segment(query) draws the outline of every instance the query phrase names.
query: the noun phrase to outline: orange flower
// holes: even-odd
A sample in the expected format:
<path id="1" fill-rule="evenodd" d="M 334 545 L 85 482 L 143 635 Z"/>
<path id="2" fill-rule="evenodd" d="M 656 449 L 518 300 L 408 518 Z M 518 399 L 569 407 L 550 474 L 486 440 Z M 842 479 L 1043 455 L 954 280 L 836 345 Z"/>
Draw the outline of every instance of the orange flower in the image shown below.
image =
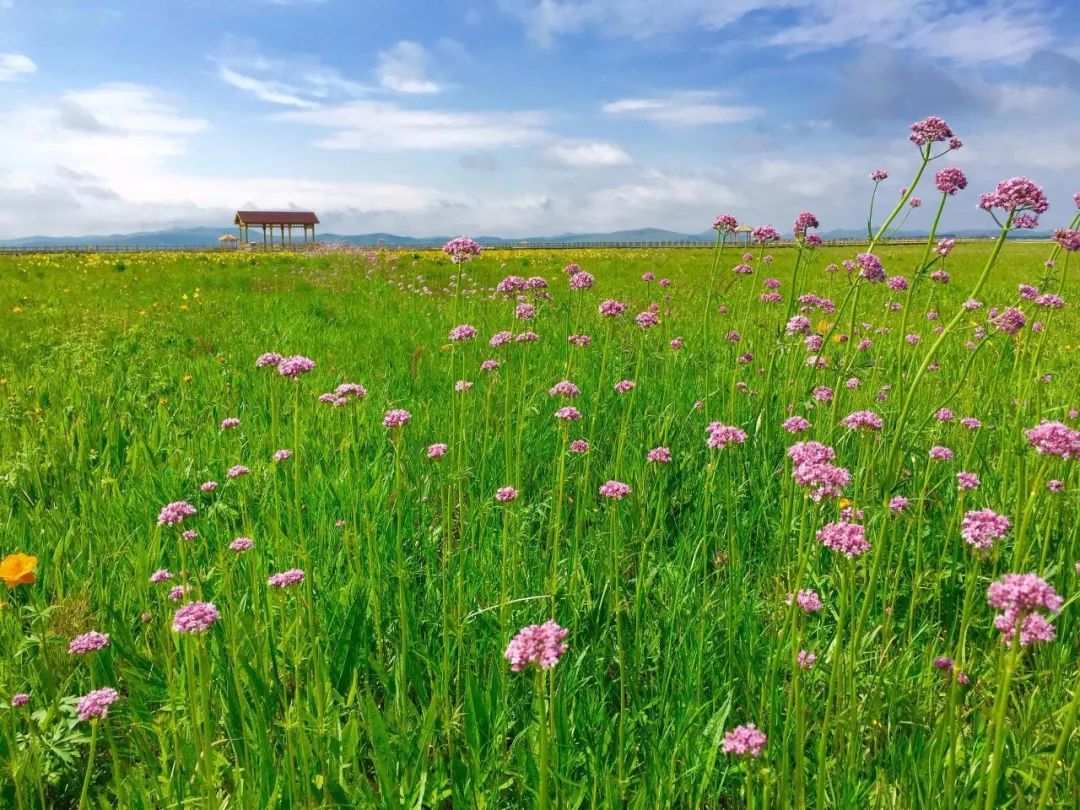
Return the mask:
<path id="1" fill-rule="evenodd" d="M 0 578 L 9 589 L 22 585 L 32 584 L 36 581 L 35 570 L 37 561 L 36 557 L 18 553 L 6 556 L 0 563 Z"/>

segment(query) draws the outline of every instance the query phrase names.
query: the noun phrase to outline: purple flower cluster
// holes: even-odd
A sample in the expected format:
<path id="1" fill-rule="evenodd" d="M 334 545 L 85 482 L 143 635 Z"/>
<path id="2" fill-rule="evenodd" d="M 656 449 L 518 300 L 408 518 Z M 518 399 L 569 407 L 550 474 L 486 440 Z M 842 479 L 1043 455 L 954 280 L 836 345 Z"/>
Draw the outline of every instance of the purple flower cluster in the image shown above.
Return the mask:
<path id="1" fill-rule="evenodd" d="M 496 492 L 495 497 L 495 501 L 504 503 L 513 501 L 517 499 L 519 494 L 515 488 L 511 486 L 506 486 L 499 488 Z"/>
<path id="2" fill-rule="evenodd" d="M 462 236 L 449 241 L 442 247 L 442 251 L 450 258 L 453 263 L 458 264 L 468 261 L 477 256 L 482 252 L 482 246 L 470 238 Z"/>
<path id="3" fill-rule="evenodd" d="M 109 634 L 92 631 L 76 636 L 76 637 L 69 642 L 68 653 L 71 655 L 84 655 L 101 650 L 109 645 Z"/>
<path id="4" fill-rule="evenodd" d="M 550 619 L 542 625 L 530 625 L 521 629 L 509 643 L 503 655 L 509 661 L 512 671 L 519 672 L 530 665 L 545 670 L 553 668 L 568 649 L 565 641 L 568 635 L 568 630 L 561 627 Z"/>
<path id="5" fill-rule="evenodd" d="M 752 723 L 748 723 L 735 728 L 725 734 L 722 746 L 723 754 L 755 758 L 759 757 L 767 744 L 767 736 Z"/>
<path id="6" fill-rule="evenodd" d="M 109 708 L 120 697 L 114 688 L 105 687 L 86 694 L 81 697 L 76 707 L 76 712 L 79 720 L 84 722 L 96 719 L 103 719 L 107 717 Z"/>
<path id="7" fill-rule="evenodd" d="M 819 542 L 832 550 L 843 554 L 849 558 L 857 557 L 869 550 L 870 544 L 865 538 L 865 530 L 861 524 L 851 523 L 842 521 L 828 524 L 818 531 L 816 535 Z"/>
<path id="8" fill-rule="evenodd" d="M 185 501 L 176 501 L 168 504 L 161 508 L 157 521 L 158 525 L 179 525 L 187 517 L 195 515 L 196 511 L 195 507 Z"/>
<path id="9" fill-rule="evenodd" d="M 962 520 L 961 529 L 961 535 L 966 542 L 980 551 L 987 551 L 992 547 L 994 541 L 1003 537 L 1011 529 L 1011 522 L 1007 517 L 998 514 L 988 508 L 966 512 Z"/>
<path id="10" fill-rule="evenodd" d="M 402 409 L 391 409 L 384 414 L 383 425 L 388 428 L 398 428 L 403 426 L 411 420 L 412 416 L 409 411 Z"/>
<path id="11" fill-rule="evenodd" d="M 1040 454 L 1057 456 L 1063 459 L 1073 459 L 1080 458 L 1080 432 L 1060 422 L 1054 421 L 1044 421 L 1037 426 L 1026 430 L 1025 435 L 1030 445 Z"/>
<path id="12" fill-rule="evenodd" d="M 855 411 L 845 417 L 841 420 L 841 424 L 853 430 L 880 430 L 883 425 L 883 420 L 879 415 L 871 411 Z"/>
<path id="13" fill-rule="evenodd" d="M 736 218 L 730 214 L 723 214 L 716 217 L 713 224 L 713 228 L 718 231 L 727 234 L 732 233 L 738 225 Z"/>
<path id="14" fill-rule="evenodd" d="M 625 483 L 614 480 L 609 480 L 599 487 L 599 495 L 603 497 L 616 500 L 620 500 L 632 493 L 631 487 Z"/>
<path id="15" fill-rule="evenodd" d="M 199 633 L 206 632 L 214 623 L 220 619 L 220 613 L 212 603 L 206 602 L 191 602 L 178 609 L 174 615 L 172 626 L 173 631 L 179 633 Z"/>
<path id="16" fill-rule="evenodd" d="M 1003 635 L 1003 641 L 1009 645 L 1018 626 L 1020 631 L 1020 645 L 1025 646 L 1032 644 L 1052 641 L 1055 636 L 1054 628 L 1039 611 L 1054 613 L 1061 609 L 1062 599 L 1051 585 L 1034 573 L 1022 574 L 1006 574 L 1002 579 L 991 584 L 987 592 L 987 604 L 1003 612 L 994 617 L 994 625 Z"/>
<path id="17" fill-rule="evenodd" d="M 947 123 L 939 117 L 931 116 L 911 124 L 910 141 L 919 146 L 930 143 L 947 141 L 955 137 L 953 132 Z"/>
<path id="18" fill-rule="evenodd" d="M 860 275 L 869 282 L 873 283 L 885 281 L 886 275 L 882 264 L 879 258 L 872 253 L 868 253 L 864 252 L 857 255 L 856 259 L 860 268 Z"/>
<path id="19" fill-rule="evenodd" d="M 278 373 L 282 376 L 289 378 L 296 379 L 302 374 L 312 371 L 316 366 L 315 361 L 300 355 L 296 355 L 282 359 L 278 365 Z"/>
<path id="20" fill-rule="evenodd" d="M 772 241 L 779 241 L 782 237 L 777 229 L 769 225 L 762 225 L 754 228 L 751 235 L 755 242 L 762 245 Z"/>
<path id="21" fill-rule="evenodd" d="M 270 587 L 281 589 L 298 585 L 304 581 L 305 577 L 305 572 L 300 569 L 292 569 L 274 574 L 268 578 L 267 585 Z"/>
<path id="22" fill-rule="evenodd" d="M 962 190 L 967 187 L 967 178 L 959 168 L 950 167 L 939 170 L 935 176 L 935 184 L 938 190 L 947 195 L 954 195 L 957 191 Z"/>
<path id="23" fill-rule="evenodd" d="M 712 422 L 707 427 L 708 436 L 705 442 L 709 448 L 722 450 L 731 445 L 743 444 L 747 438 L 747 433 L 738 427 L 725 425 L 719 422 Z"/>
<path id="24" fill-rule="evenodd" d="M 448 339 L 453 342 L 462 342 L 471 340 L 475 338 L 477 334 L 477 330 L 473 326 L 466 324 L 462 324 L 455 327 L 449 332 Z"/>
<path id="25" fill-rule="evenodd" d="M 979 200 L 979 207 L 990 212 L 994 208 L 1015 213 L 1025 211 L 1030 211 L 1037 215 L 1045 212 L 1049 208 L 1049 203 L 1041 187 L 1024 177 L 1016 177 L 998 182 L 994 192 L 981 194 Z"/>

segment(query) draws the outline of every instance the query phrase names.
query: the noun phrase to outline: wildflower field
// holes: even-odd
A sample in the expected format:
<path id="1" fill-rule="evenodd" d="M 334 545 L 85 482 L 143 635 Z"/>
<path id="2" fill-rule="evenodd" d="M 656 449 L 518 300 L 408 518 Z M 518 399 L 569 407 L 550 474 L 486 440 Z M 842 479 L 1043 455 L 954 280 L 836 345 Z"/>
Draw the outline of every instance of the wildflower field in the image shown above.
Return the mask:
<path id="1" fill-rule="evenodd" d="M 876 208 L 866 245 L 819 247 L 812 213 L 799 214 L 791 243 L 763 225 L 749 246 L 733 244 L 736 216 L 716 217 L 716 249 L 496 251 L 457 239 L 442 252 L 327 250 L 313 252 L 0 257 L 0 640 L 0 807 L 731 808 L 1071 808 L 1080 805 L 1078 623 L 1075 597 L 1080 591 L 1080 340 L 1077 211 L 1071 200 L 1047 211 L 1036 185 L 1005 180 L 982 204 L 1002 225 L 999 240 L 890 244 L 888 235 L 920 192 L 947 228 L 950 206 L 976 204 L 960 172 L 930 161 L 954 149 L 934 123 L 913 127 L 912 184 L 898 197 L 875 175 Z M 1061 230 L 1052 242 L 1014 239 L 1037 216 Z"/>

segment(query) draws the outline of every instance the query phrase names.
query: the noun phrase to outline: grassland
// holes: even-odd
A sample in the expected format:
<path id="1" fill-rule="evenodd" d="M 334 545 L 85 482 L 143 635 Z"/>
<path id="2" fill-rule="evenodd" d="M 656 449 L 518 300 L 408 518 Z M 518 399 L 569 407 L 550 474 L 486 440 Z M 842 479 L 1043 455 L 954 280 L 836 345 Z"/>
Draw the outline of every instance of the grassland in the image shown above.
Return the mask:
<path id="1" fill-rule="evenodd" d="M 1080 323 L 1074 306 L 1046 310 L 1018 297 L 1020 282 L 1076 297 L 1077 279 L 1043 264 L 1053 245 L 1008 242 L 979 297 L 989 307 L 1021 306 L 1028 322 L 1015 336 L 987 330 L 987 307 L 967 312 L 930 358 L 930 346 L 970 292 L 990 252 L 989 243 L 960 243 L 945 262 L 951 284 L 922 279 L 912 292 L 865 285 L 849 300 L 850 274 L 824 270 L 854 252 L 828 248 L 809 254 L 792 286 L 796 250 L 779 247 L 748 276 L 731 275 L 742 250 L 726 247 L 708 303 L 714 250 L 490 251 L 460 269 L 436 252 L 0 257 L 0 552 L 36 555 L 36 583 L 9 589 L 1 616 L 0 804 L 5 806 L 192 807 L 629 807 L 981 807 L 992 779 L 1001 806 L 1080 806 L 1080 764 L 1073 734 L 1077 705 L 1078 462 L 1033 454 L 1022 432 L 1046 419 L 1077 425 L 1069 409 L 1080 408 Z M 1040 573 L 1066 600 L 1054 621 L 1056 640 L 1009 655 L 985 598 L 988 583 L 1020 570 Z M 800 438 L 830 445 L 853 479 L 842 499 L 811 500 L 793 480 L 785 449 Z M 570 632 L 556 668 L 513 674 L 502 652 L 520 627 L 553 619 Z M 206 634 L 175 634 L 169 589 L 183 583 L 222 614 Z M 783 330 L 804 291 L 835 301 L 842 312 L 809 314 L 826 366 L 808 367 L 804 339 Z M 959 535 L 964 512 L 987 507 L 1011 519 L 1011 532 L 980 556 Z M 850 508 L 872 548 L 852 561 L 818 544 L 814 534 Z M 514 301 L 492 290 L 507 275 L 547 279 L 534 320 L 514 320 Z M 724 732 L 751 721 L 769 736 L 760 759 L 723 754 Z M 307 355 L 318 367 L 294 382 L 254 363 L 263 352 Z M 121 694 L 104 721 L 78 722 L 76 698 L 105 685 Z M 911 276 L 924 248 L 886 245 L 877 251 L 889 273 Z M 745 430 L 746 443 L 719 450 L 705 446 L 711 420 Z M 109 646 L 89 656 L 68 655 L 69 640 L 90 629 L 110 633 Z M 317 399 L 346 381 L 365 385 L 367 395 L 338 408 Z M 178 527 L 157 525 L 160 507 L 184 499 L 199 511 Z M 787 593 L 813 587 L 826 609 L 806 616 L 787 604 Z M 858 409 L 881 414 L 882 431 L 850 431 L 839 420 Z M 572 260 L 596 278 L 592 290 L 570 290 L 562 270 Z M 540 339 L 491 349 L 487 339 L 500 330 L 536 332 Z M 306 572 L 301 587 L 268 589 L 267 577 L 290 568 Z M 941 407 L 982 421 L 977 431 L 932 418 Z M 598 486 L 613 478 L 633 490 L 623 501 L 598 498 Z M 569 403 L 547 393 L 558 380 L 574 380 L 582 395 Z M 630 304 L 621 319 L 600 318 L 596 307 L 609 297 Z M 385 411 L 407 408 L 413 419 L 395 431 L 382 426 Z M 462 322 L 479 330 L 475 342 L 451 343 L 447 333 Z M 660 325 L 644 331 L 632 317 L 656 303 Z M 759 302 L 768 277 L 780 280 L 781 303 Z M 794 414 L 814 424 L 798 437 L 780 428 Z M 979 488 L 959 493 L 956 472 L 977 473 Z M 570 403 L 584 419 L 564 424 L 551 414 Z M 670 447 L 672 463 L 647 463 L 647 450 Z M 799 649 L 817 654 L 812 669 L 794 665 Z M 1004 768 L 988 775 L 999 734 Z M 255 541 L 244 555 L 228 549 L 236 536 Z M 587 438 L 589 453 L 568 454 L 568 441 Z M 934 445 L 954 451 L 949 462 L 927 458 Z M 819 386 L 835 390 L 831 404 L 812 399 Z M 427 458 L 431 443 L 448 444 L 444 459 Z M 27 707 L 6 707 L 13 693 L 30 694 Z M 520 492 L 511 503 L 494 500 L 505 485 Z M 911 501 L 901 514 L 886 507 L 896 495 Z M 569 334 L 591 335 L 590 347 L 570 345 Z M 637 386 L 622 396 L 612 386 L 625 378 Z"/>

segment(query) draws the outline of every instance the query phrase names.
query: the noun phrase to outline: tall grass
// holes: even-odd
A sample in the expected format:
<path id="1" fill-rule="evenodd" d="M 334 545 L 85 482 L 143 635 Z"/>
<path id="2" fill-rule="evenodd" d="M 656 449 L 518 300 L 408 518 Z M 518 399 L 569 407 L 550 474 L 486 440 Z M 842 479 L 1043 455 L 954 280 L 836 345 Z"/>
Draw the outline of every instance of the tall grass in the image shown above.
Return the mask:
<path id="1" fill-rule="evenodd" d="M 1046 310 L 1018 297 L 1018 282 L 1073 297 L 1075 268 L 1047 242 L 961 243 L 943 260 L 926 247 L 891 246 L 882 234 L 874 250 L 890 274 L 920 279 L 904 292 L 824 269 L 852 253 L 808 246 L 752 250 L 750 275 L 730 273 L 744 250 L 724 238 L 722 250 L 496 252 L 457 266 L 438 253 L 3 258 L 0 264 L 0 551 L 37 555 L 36 583 L 8 589 L 0 620 L 0 804 L 24 808 L 90 806 L 381 807 L 871 807 L 1078 806 L 1077 659 L 1078 462 L 1033 453 L 1022 432 L 1047 418 L 1075 426 L 1080 394 L 1076 308 Z M 1037 571 L 1065 597 L 1052 643 L 1007 647 L 995 627 L 985 588 L 1005 573 Z M 794 480 L 785 452 L 797 439 L 830 445 L 853 479 L 841 496 L 814 502 Z M 552 619 L 569 630 L 569 650 L 551 671 L 513 674 L 502 653 L 518 628 Z M 183 583 L 222 615 L 205 634 L 173 633 L 169 589 Z M 986 507 L 1011 518 L 1011 530 L 980 556 L 960 536 L 964 513 Z M 850 559 L 821 545 L 816 533 L 843 515 L 864 527 L 869 551 Z M 837 305 L 807 316 L 823 347 L 811 351 L 784 327 L 806 291 Z M 515 299 L 492 290 L 507 275 L 545 278 L 548 288 L 521 293 L 538 306 L 533 321 L 514 320 Z M 724 755 L 725 732 L 752 721 L 769 739 L 759 759 Z M 989 306 L 1021 305 L 1029 322 L 1013 336 L 989 326 L 987 309 L 960 308 L 975 292 Z M 121 693 L 106 719 L 78 722 L 76 698 L 106 684 Z M 267 351 L 313 357 L 316 369 L 292 381 L 253 361 Z M 85 657 L 68 655 L 69 639 L 91 628 L 111 634 L 108 647 Z M 199 510 L 177 527 L 155 525 L 162 504 L 187 499 Z M 706 424 L 716 420 L 746 432 L 746 442 L 710 449 Z M 343 382 L 363 383 L 368 393 L 339 407 L 317 400 Z M 840 419 L 859 409 L 881 414 L 881 431 L 851 431 Z M 597 279 L 593 289 L 571 290 L 562 268 L 571 257 Z M 535 331 L 540 339 L 491 348 L 486 339 L 500 330 Z M 826 609 L 804 614 L 787 594 L 814 588 Z M 270 574 L 303 568 L 301 586 L 269 589 Z M 606 480 L 627 482 L 632 494 L 618 501 L 598 494 Z M 412 421 L 391 431 L 382 422 L 389 408 L 410 410 Z M 476 340 L 451 343 L 448 331 L 463 322 L 478 328 Z M 571 402 L 547 393 L 562 378 L 582 390 Z M 596 314 L 609 297 L 631 305 L 620 318 Z M 655 304 L 660 325 L 642 330 L 633 318 Z M 767 277 L 779 279 L 781 302 L 761 302 Z M 796 437 L 780 428 L 794 414 L 813 425 Z M 977 473 L 979 488 L 958 492 L 956 472 Z M 567 403 L 583 412 L 579 423 L 552 418 Z M 647 450 L 670 447 L 671 463 L 646 461 Z M 952 275 L 947 286 L 927 277 L 931 265 Z M 250 552 L 229 550 L 235 537 L 253 538 Z M 953 450 L 952 461 L 928 457 L 936 445 Z M 520 492 L 513 502 L 494 499 L 505 485 Z M 27 706 L 6 707 L 12 694 L 29 693 Z M 432 443 L 448 444 L 444 458 L 427 458 Z M 812 668 L 797 665 L 800 650 L 817 655 Z M 174 575 L 167 584 L 148 581 L 162 567 Z M 569 344 L 569 334 L 589 334 L 589 347 Z M 577 438 L 589 440 L 586 454 L 568 452 Z M 251 474 L 226 478 L 237 463 Z"/>

